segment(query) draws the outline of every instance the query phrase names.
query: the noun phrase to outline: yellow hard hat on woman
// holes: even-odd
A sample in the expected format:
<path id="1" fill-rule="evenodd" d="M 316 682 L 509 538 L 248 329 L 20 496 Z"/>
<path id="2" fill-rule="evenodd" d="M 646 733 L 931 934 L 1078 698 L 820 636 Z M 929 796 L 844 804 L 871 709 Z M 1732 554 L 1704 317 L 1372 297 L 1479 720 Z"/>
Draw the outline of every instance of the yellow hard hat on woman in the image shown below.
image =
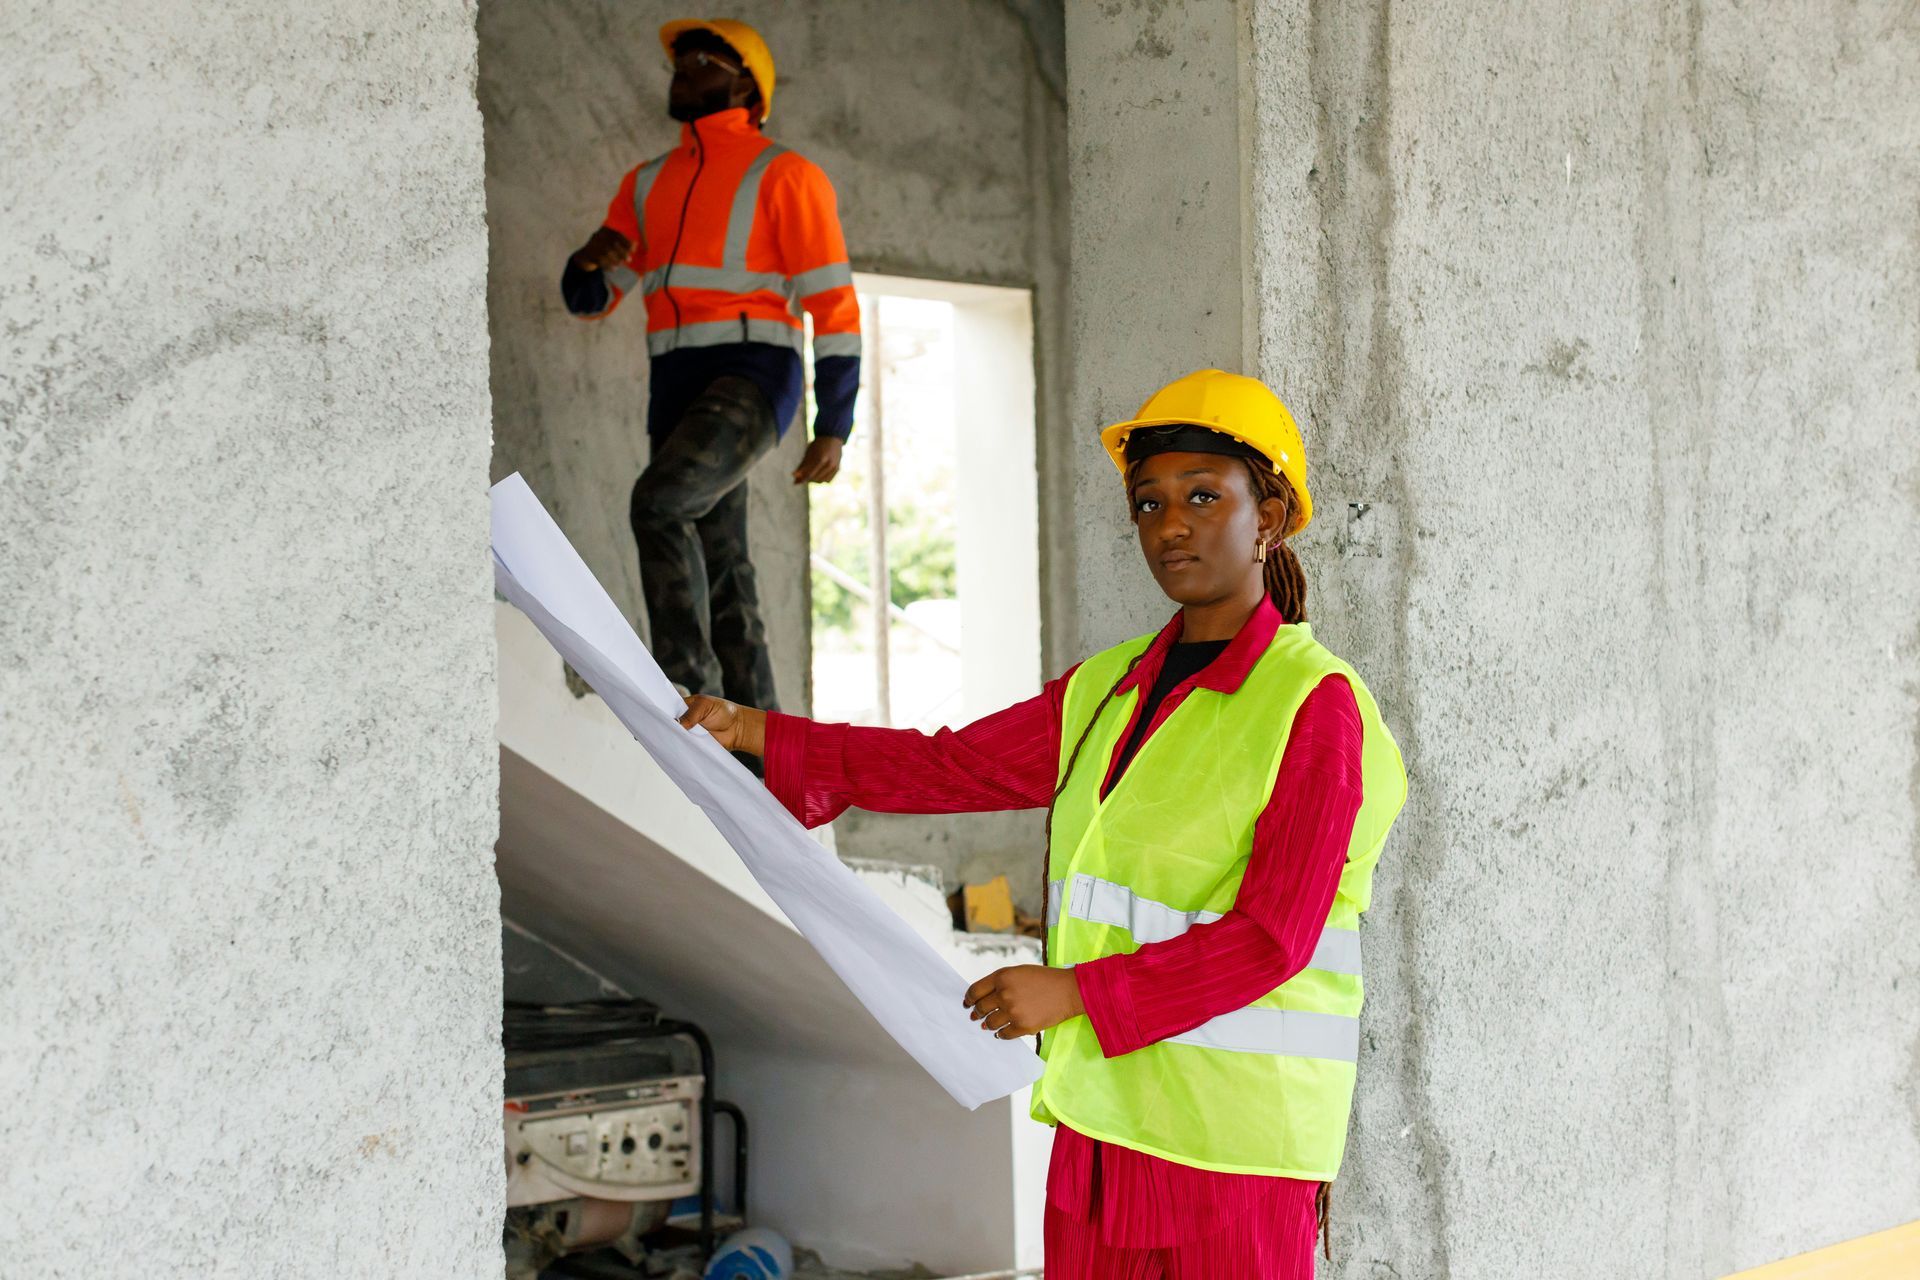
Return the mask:
<path id="1" fill-rule="evenodd" d="M 1290 536 L 1308 523 L 1312 514 L 1302 437 L 1293 417 L 1279 397 L 1258 379 L 1206 368 L 1167 384 L 1148 398 L 1134 418 L 1109 425 L 1102 431 L 1100 439 L 1124 477 L 1128 466 L 1128 439 L 1136 430 L 1188 426 L 1230 437 L 1270 464 L 1289 483 L 1297 499 L 1297 513 L 1284 535 Z M 1177 448 L 1178 437 L 1168 437 L 1168 443 Z"/>

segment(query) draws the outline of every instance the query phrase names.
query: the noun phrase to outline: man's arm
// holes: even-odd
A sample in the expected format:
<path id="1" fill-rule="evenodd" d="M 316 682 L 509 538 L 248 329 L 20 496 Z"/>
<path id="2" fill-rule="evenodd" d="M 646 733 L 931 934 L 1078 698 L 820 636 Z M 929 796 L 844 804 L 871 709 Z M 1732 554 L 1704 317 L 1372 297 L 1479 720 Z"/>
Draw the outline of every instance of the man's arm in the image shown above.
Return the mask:
<path id="1" fill-rule="evenodd" d="M 816 405 L 813 442 L 795 478 L 796 482 L 829 480 L 838 469 L 841 447 L 851 432 L 858 386 L 861 348 L 859 306 L 833 188 L 822 170 L 798 155 L 783 158 L 781 180 L 772 185 L 774 227 L 785 273 L 793 279 L 800 303 L 813 320 L 814 390 Z"/>
<path id="2" fill-rule="evenodd" d="M 561 282 L 562 299 L 569 313 L 584 319 L 599 319 L 611 314 L 639 280 L 640 231 L 633 199 L 637 169 L 627 173 L 609 206 L 605 223 L 568 260 Z"/>

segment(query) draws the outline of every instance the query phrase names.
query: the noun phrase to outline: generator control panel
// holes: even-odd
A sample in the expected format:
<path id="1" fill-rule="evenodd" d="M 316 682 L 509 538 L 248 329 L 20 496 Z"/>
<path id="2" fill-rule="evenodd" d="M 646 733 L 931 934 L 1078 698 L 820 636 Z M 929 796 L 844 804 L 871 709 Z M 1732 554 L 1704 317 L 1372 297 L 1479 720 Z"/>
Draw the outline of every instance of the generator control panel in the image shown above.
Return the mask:
<path id="1" fill-rule="evenodd" d="M 696 1075 L 634 1081 L 507 1100 L 505 1118 L 509 1205 L 542 1203 L 565 1195 L 629 1201 L 674 1199 L 697 1193 L 701 1160 L 699 1106 L 704 1081 Z"/>

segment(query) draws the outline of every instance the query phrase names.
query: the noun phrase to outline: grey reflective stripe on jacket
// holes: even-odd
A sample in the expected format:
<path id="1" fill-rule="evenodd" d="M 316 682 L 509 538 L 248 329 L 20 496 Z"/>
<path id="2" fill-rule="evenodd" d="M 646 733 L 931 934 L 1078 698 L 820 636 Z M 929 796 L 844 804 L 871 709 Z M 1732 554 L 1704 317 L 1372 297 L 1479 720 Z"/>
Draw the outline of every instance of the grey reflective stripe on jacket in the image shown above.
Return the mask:
<path id="1" fill-rule="evenodd" d="M 838 263 L 812 269 L 793 276 L 788 285 L 790 296 L 797 301 L 834 288 L 852 286 L 853 280 L 850 263 Z"/>
<path id="2" fill-rule="evenodd" d="M 802 300 L 824 291 L 853 284 L 850 263 L 829 264 L 790 277 L 780 273 L 748 270 L 746 262 L 764 180 L 772 163 L 789 149 L 771 143 L 750 161 L 731 199 L 721 265 L 716 267 L 671 262 L 638 276 L 623 266 L 621 278 L 608 277 L 626 293 L 637 283 L 644 296 L 669 288 L 709 290 L 737 295 L 766 291 L 786 295 L 789 312 L 798 317 Z M 800 327 L 752 317 L 743 321 L 703 321 L 648 334 L 649 354 L 743 342 L 758 342 L 800 350 L 804 344 Z M 637 224 L 645 237 L 645 203 L 668 157 L 663 155 L 643 166 L 635 176 L 634 205 Z M 862 353 L 858 334 L 817 335 L 814 344 L 816 358 Z"/>
<path id="3" fill-rule="evenodd" d="M 816 334 L 813 339 L 813 349 L 816 358 L 825 358 L 837 356 L 860 356 L 862 351 L 861 335 L 850 333 Z"/>
<path id="4" fill-rule="evenodd" d="M 769 144 L 748 165 L 735 192 L 730 211 L 723 255 L 723 266 L 744 269 L 751 235 L 756 218 L 760 190 L 767 170 L 774 160 L 788 151 L 780 144 Z"/>
<path id="5" fill-rule="evenodd" d="M 636 171 L 633 204 L 638 228 L 642 239 L 642 246 L 635 246 L 635 255 L 643 254 L 645 227 L 644 205 L 654 183 L 671 153 L 667 153 L 648 162 Z M 643 277 L 624 263 L 604 270 L 604 280 L 623 297 L 634 292 L 636 285 L 644 286 L 645 292 L 652 292 L 653 272 Z M 605 306 L 595 315 L 603 315 L 614 305 L 611 294 Z"/>
<path id="6" fill-rule="evenodd" d="M 652 293 L 665 286 L 670 275 L 672 285 L 677 288 L 717 290 L 737 294 L 766 290 L 785 292 L 788 278 L 772 272 L 748 272 L 744 268 L 722 267 L 704 267 L 685 264 L 675 264 L 670 267 L 655 268 L 643 277 L 645 292 Z"/>
<path id="7" fill-rule="evenodd" d="M 648 333 L 649 354 L 657 356 L 673 350 L 708 347 L 744 342 L 754 342 L 800 349 L 803 341 L 802 330 L 777 321 L 747 318 L 743 319 L 713 321 L 684 325 L 676 329 Z"/>
<path id="8" fill-rule="evenodd" d="M 645 204 L 658 177 L 672 153 L 668 152 L 651 160 L 637 170 L 633 198 L 635 223 L 643 244 L 646 232 Z"/>

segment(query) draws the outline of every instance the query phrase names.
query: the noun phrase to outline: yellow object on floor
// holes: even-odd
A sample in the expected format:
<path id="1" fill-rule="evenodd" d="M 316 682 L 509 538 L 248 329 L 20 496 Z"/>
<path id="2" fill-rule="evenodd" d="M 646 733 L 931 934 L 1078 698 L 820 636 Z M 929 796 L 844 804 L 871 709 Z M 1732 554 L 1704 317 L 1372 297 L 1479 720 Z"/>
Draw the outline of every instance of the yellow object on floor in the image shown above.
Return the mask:
<path id="1" fill-rule="evenodd" d="M 1909 1280 L 1920 1275 L 1920 1220 L 1910 1224 L 1730 1275 L 1724 1280 Z"/>
<path id="2" fill-rule="evenodd" d="M 1014 910 L 1008 879 L 1003 874 L 986 883 L 966 885 L 963 889 L 964 917 L 967 933 L 1012 933 L 1014 926 Z"/>

